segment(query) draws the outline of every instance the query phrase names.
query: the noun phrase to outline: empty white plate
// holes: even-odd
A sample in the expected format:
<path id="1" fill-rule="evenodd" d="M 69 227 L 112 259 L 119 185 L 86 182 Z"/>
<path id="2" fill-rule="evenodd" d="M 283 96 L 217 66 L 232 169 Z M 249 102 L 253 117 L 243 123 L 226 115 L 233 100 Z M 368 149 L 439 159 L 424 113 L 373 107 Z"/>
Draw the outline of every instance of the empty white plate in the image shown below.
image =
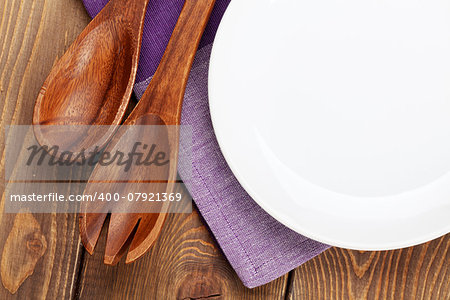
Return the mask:
<path id="1" fill-rule="evenodd" d="M 324 243 L 353 249 L 370 250 L 392 249 L 414 245 L 450 232 L 450 1 L 446 0 L 233 0 L 219 28 L 211 59 L 209 87 L 211 112 L 215 131 L 224 155 L 233 172 L 247 192 L 272 216 L 295 231 Z"/>

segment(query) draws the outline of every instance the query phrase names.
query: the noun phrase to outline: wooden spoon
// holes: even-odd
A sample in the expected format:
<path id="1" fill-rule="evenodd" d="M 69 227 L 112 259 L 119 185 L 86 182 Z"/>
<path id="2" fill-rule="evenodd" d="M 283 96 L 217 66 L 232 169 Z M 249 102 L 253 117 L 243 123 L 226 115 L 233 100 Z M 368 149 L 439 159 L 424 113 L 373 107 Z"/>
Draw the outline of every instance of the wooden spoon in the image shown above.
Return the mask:
<path id="1" fill-rule="evenodd" d="M 182 104 L 187 81 L 197 48 L 216 0 L 186 0 L 162 60 L 150 84 L 139 103 L 123 125 L 155 125 L 165 129 L 146 133 L 146 128 L 137 134 L 138 138 L 144 137 L 151 141 L 156 141 L 160 147 L 169 153 L 170 164 L 165 167 L 140 167 L 134 164 L 129 172 L 124 172 L 115 165 L 95 168 L 85 190 L 85 194 L 92 194 L 105 191 L 110 193 L 119 192 L 122 196 L 136 192 L 171 192 L 176 181 L 179 132 L 169 125 L 180 125 Z M 108 264 L 116 264 L 129 246 L 126 263 L 134 261 L 145 253 L 151 246 L 157 238 L 166 217 L 166 206 L 162 204 L 158 213 L 112 213 L 109 226 L 104 262 Z M 87 213 L 85 209 L 79 216 L 81 239 L 88 252 L 92 253 L 96 244 L 107 214 L 99 203 L 100 207 L 94 207 L 94 211 L 99 213 Z M 113 138 L 106 148 L 107 152 L 113 153 L 130 143 L 119 132 Z M 108 183 L 100 190 L 95 182 L 108 179 Z M 156 183 L 151 186 L 152 190 L 148 190 L 150 184 L 145 181 L 153 177 Z M 135 233 L 131 242 L 129 238 L 135 229 Z M 158 183 L 162 178 L 168 179 Z M 125 185 L 118 184 L 125 181 Z"/>
<path id="2" fill-rule="evenodd" d="M 136 74 L 142 37 L 145 13 L 149 0 L 111 0 L 83 31 L 53 68 L 41 89 L 35 104 L 33 119 L 33 125 L 118 125 L 122 120 L 130 99 Z M 79 134 L 65 134 L 64 140 L 59 139 L 61 135 L 56 134 L 46 126 L 35 126 L 34 130 L 37 139 L 41 145 L 78 145 L 79 149 L 88 147 L 80 142 L 82 131 L 78 129 Z M 106 135 L 101 137 L 101 141 L 90 141 L 95 145 L 103 146 L 110 138 L 114 131 L 107 131 Z M 73 153 L 77 151 L 72 146 Z"/>

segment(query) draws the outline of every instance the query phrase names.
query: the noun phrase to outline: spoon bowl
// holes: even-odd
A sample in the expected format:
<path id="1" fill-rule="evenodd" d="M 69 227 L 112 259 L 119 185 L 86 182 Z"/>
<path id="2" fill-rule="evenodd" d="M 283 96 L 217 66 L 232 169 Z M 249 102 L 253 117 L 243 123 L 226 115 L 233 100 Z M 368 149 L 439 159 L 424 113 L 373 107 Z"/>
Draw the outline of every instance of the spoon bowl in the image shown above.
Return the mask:
<path id="1" fill-rule="evenodd" d="M 33 125 L 40 125 L 35 127 L 35 134 L 39 143 L 43 145 L 54 145 L 62 142 L 72 146 L 74 153 L 93 144 L 103 146 L 111 137 L 114 131 L 106 131 L 105 136 L 98 136 L 96 141 L 84 141 L 83 135 L 74 134 L 66 136 L 64 140 L 56 139 L 51 130 L 45 125 L 119 125 L 123 119 L 131 94 L 136 74 L 146 8 L 149 0 L 111 0 L 83 31 L 53 68 L 41 89 L 34 108 Z"/>

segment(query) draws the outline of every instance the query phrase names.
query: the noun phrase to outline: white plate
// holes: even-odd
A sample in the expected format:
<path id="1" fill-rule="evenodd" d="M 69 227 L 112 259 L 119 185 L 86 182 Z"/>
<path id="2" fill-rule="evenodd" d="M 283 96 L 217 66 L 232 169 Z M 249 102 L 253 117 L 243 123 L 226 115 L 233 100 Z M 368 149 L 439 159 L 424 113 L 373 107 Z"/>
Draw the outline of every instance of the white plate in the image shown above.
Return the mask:
<path id="1" fill-rule="evenodd" d="M 233 172 L 245 189 L 268 213 L 293 230 L 319 241 L 342 247 L 366 250 L 392 249 L 414 245 L 444 235 L 450 230 L 450 0 L 318 0 L 233 0 L 220 26 L 213 49 L 209 82 L 210 104 L 214 127 L 223 153 Z"/>

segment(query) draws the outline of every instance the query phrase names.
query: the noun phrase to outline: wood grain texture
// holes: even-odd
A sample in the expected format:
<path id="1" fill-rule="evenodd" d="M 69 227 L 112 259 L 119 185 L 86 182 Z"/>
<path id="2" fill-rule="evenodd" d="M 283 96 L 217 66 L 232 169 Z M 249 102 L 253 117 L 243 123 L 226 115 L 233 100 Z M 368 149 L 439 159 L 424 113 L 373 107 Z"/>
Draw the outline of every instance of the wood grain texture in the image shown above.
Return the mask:
<path id="1" fill-rule="evenodd" d="M 24 259 L 13 262 L 7 257 L 4 261 L 2 256 L 2 268 L 8 268 L 10 271 L 2 272 L 2 280 L 8 290 L 2 284 L 0 287 L 0 299 L 67 299 L 71 297 L 79 263 L 79 255 L 81 248 L 79 243 L 78 232 L 76 225 L 76 215 L 60 215 L 48 214 L 36 215 L 32 215 L 41 228 L 41 233 L 46 242 L 46 249 L 42 257 L 36 260 L 36 265 L 33 270 L 30 268 L 31 258 Z M 0 240 L 0 246 L 4 256 L 6 251 L 10 251 L 5 235 L 9 235 L 15 215 L 9 214 L 3 216 L 1 225 Z M 16 288 L 18 283 L 17 279 L 23 276 L 24 272 L 31 274 L 20 286 L 13 296 L 9 290 L 13 292 Z M 22 239 L 21 242 L 34 241 L 32 240 Z M 18 235 L 13 239 L 18 239 Z M 15 249 L 24 247 L 16 247 Z"/>
<path id="2" fill-rule="evenodd" d="M 428 243 L 414 247 L 392 251 L 371 252 L 353 251 L 336 248 L 332 248 L 295 270 L 293 275 L 292 285 L 289 291 L 289 299 L 394 299 L 415 299 L 446 300 L 450 299 L 450 234 Z"/>
<path id="3" fill-rule="evenodd" d="M 2 255 L 0 269 L 1 279 L 3 284 L 11 293 L 15 293 L 26 278 L 33 274 L 36 264 L 45 252 L 47 248 L 47 242 L 44 235 L 42 235 L 40 224 L 36 220 L 31 213 L 23 213 L 15 215 L 13 226 L 5 243 Z"/>
<path id="4" fill-rule="evenodd" d="M 57 58 L 62 55 L 71 43 L 90 20 L 79 0 L 5 0 L 0 2 L 0 153 L 0 191 L 2 195 L 5 188 L 3 171 L 5 163 L 4 150 L 4 129 L 7 124 L 31 124 L 34 102 L 41 86 Z M 41 258 L 37 259 L 35 267 L 31 270 L 32 258 L 12 263 L 16 271 L 3 269 L 2 280 L 6 276 L 9 281 L 6 285 L 12 290 L 23 275 L 32 273 L 21 285 L 13 296 L 1 283 L 0 288 L 0 299 L 70 299 L 75 282 L 81 249 L 79 241 L 76 215 L 60 214 L 33 214 L 33 220 L 39 225 L 41 236 L 46 242 L 46 249 Z M 0 214 L 0 251 L 3 261 L 2 268 L 9 268 L 3 264 L 9 264 L 14 255 L 10 250 L 24 247 L 19 241 L 20 235 L 12 232 L 14 221 L 17 220 L 15 214 Z M 38 250 L 37 243 L 33 244 L 33 239 L 21 239 L 33 250 Z M 0 211 L 3 211 L 3 201 L 0 205 Z M 11 233 L 10 242 L 5 242 Z M 21 229 L 22 233 L 26 231 L 26 227 Z"/>
<path id="5" fill-rule="evenodd" d="M 283 299 L 287 281 L 285 276 L 265 286 L 250 290 L 244 287 L 217 246 L 210 233 L 203 224 L 197 212 L 195 211 L 191 214 L 172 214 L 168 216 L 160 237 L 150 251 L 141 258 L 132 264 L 124 264 L 123 260 L 115 267 L 103 265 L 102 250 L 105 246 L 105 232 L 102 233 L 96 250 L 92 256 L 85 254 L 80 280 L 79 290 L 77 294 L 81 299 L 203 299 Z"/>

